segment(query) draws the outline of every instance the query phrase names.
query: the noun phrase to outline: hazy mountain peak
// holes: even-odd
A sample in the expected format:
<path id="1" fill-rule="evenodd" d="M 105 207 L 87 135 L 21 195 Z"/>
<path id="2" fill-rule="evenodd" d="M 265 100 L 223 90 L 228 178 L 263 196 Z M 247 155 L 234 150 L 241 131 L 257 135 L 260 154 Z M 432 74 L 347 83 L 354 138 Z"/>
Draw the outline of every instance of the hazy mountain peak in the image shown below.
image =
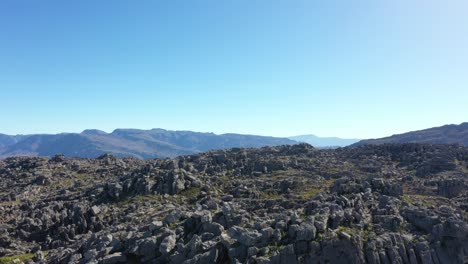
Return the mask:
<path id="1" fill-rule="evenodd" d="M 104 131 L 96 129 L 86 129 L 81 132 L 81 134 L 94 135 L 107 135 L 108 133 Z"/>

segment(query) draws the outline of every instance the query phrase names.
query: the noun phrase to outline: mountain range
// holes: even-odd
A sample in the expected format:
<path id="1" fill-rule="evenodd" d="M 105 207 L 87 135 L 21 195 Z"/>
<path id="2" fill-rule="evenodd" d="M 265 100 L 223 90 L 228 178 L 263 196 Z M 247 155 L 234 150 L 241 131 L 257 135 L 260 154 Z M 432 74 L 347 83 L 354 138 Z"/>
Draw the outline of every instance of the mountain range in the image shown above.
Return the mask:
<path id="1" fill-rule="evenodd" d="M 52 156 L 59 153 L 71 157 L 81 157 L 92 158 L 108 153 L 121 157 L 126 156 L 133 156 L 139 158 L 164 158 L 197 153 L 215 149 L 222 149 L 238 147 L 256 147 L 298 144 L 297 142 L 286 138 L 233 134 L 225 134 L 217 135 L 213 133 L 204 133 L 188 131 L 173 131 L 161 129 L 142 130 L 134 129 L 117 129 L 110 133 L 98 130 L 86 130 L 80 133 L 42 134 L 13 136 L 5 135 L 0 135 L 0 157 L 17 156 Z"/>
<path id="2" fill-rule="evenodd" d="M 8 135 L 0 134 L 0 158 L 15 156 L 53 156 L 57 154 L 63 154 L 69 157 L 77 157 L 92 158 L 108 153 L 119 157 L 130 156 L 141 158 L 160 158 L 175 157 L 181 155 L 188 155 L 216 149 L 241 148 L 286 145 L 292 145 L 304 142 L 318 148 L 329 148 L 375 144 L 398 143 L 458 144 L 468 146 L 468 123 L 463 123 L 459 125 L 448 125 L 400 134 L 384 138 L 363 140 L 355 139 L 345 139 L 333 137 L 318 137 L 314 135 L 304 135 L 285 138 L 236 134 L 220 134 L 185 131 L 175 131 L 160 129 L 143 130 L 135 129 L 117 129 L 110 133 L 93 129 L 89 129 L 79 133 L 42 134 L 22 135 Z"/>
<path id="3" fill-rule="evenodd" d="M 457 144 L 461 145 L 468 146 L 468 122 L 467 122 L 456 125 L 453 124 L 421 130 L 394 135 L 387 137 L 377 139 L 373 139 L 363 140 L 356 143 L 351 146 L 367 145 L 371 144 L 375 145 L 391 143 L 416 143 L 439 144 Z"/>

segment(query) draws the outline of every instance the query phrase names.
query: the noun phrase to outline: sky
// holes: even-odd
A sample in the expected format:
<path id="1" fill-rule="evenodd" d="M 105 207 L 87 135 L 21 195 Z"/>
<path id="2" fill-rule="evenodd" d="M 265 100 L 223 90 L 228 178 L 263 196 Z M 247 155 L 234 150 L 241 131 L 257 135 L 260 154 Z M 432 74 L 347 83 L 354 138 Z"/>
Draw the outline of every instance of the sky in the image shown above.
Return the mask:
<path id="1" fill-rule="evenodd" d="M 52 1 L 2 0 L 0 6 L 0 133 L 11 134 L 78 132 L 91 127 L 109 132 L 117 128 L 157 128 L 222 133 L 236 133 L 281 136 L 308 134 L 349 138 L 373 138 L 437 126 L 468 121 L 468 1 L 400 0 L 385 1 L 305 0 L 151 0 L 131 1 L 109 0 Z"/>

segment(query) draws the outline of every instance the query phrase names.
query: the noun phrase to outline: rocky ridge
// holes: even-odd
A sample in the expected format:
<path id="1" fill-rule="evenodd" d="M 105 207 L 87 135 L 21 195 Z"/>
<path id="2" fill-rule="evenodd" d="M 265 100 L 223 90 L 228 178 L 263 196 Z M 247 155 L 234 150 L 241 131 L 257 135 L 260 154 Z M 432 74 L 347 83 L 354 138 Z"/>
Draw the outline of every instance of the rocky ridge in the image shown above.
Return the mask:
<path id="1" fill-rule="evenodd" d="M 318 150 L 306 144 L 300 145 L 214 151 L 171 159 L 142 160 L 104 155 L 96 159 L 67 158 L 59 155 L 52 158 L 8 158 L 0 161 L 0 261 L 41 263 L 342 263 L 466 263 L 468 254 L 468 148 L 459 146 L 410 144 L 369 146 L 331 150 Z"/>
<path id="2" fill-rule="evenodd" d="M 468 122 L 467 122 L 456 125 L 453 124 L 416 131 L 409 132 L 401 134 L 394 135 L 387 137 L 375 139 L 370 139 L 362 140 L 352 145 L 357 146 L 371 144 L 381 144 L 412 143 L 435 144 L 457 144 L 465 146 L 468 146 Z"/>
<path id="3" fill-rule="evenodd" d="M 135 157 L 144 159 L 153 158 L 163 158 L 194 154 L 215 149 L 224 149 L 236 147 L 256 147 L 298 144 L 291 139 L 262 136 L 235 134 L 220 134 L 185 131 L 175 131 L 160 129 L 143 130 L 137 129 L 117 129 L 110 133 L 97 130 L 89 129 L 79 133 L 39 134 L 12 136 L 0 134 L 0 158 L 19 156 L 46 156 L 51 157 L 60 152 L 69 157 L 94 158 L 107 153 L 120 157 Z"/>

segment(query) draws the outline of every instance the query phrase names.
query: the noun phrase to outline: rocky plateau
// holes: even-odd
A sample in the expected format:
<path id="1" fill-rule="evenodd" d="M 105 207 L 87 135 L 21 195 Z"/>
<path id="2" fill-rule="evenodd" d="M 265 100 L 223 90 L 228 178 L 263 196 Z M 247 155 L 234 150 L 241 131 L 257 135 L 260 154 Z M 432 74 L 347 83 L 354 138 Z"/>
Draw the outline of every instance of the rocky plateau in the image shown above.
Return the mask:
<path id="1" fill-rule="evenodd" d="M 51 157 L 13 157 L 0 160 L 0 263 L 183 263 L 187 264 L 206 263 L 370 263 L 374 264 L 401 263 L 417 264 L 468 263 L 468 147 L 453 145 L 430 145 L 410 143 L 374 145 L 321 151 L 306 144 L 257 148 L 238 148 L 214 151 L 168 159 L 154 159 L 118 158 L 111 155 L 103 155 L 97 158 L 69 158 L 62 155 Z"/>

